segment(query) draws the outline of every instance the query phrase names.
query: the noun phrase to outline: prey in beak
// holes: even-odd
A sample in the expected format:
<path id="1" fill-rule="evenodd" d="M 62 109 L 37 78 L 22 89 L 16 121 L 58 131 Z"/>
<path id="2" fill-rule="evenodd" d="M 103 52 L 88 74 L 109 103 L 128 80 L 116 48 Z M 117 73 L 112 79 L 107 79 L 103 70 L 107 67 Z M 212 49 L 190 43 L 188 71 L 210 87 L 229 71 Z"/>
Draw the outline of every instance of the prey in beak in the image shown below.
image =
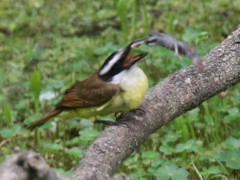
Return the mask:
<path id="1" fill-rule="evenodd" d="M 181 59 L 181 56 L 179 55 L 186 55 L 190 57 L 191 57 L 192 60 L 194 64 L 195 64 L 200 68 L 202 69 L 204 67 L 202 61 L 201 57 L 199 57 L 194 47 L 189 46 L 185 43 L 181 41 L 180 41 L 173 37 L 167 34 L 161 33 L 153 33 L 149 35 L 149 36 L 145 41 L 146 44 L 150 46 L 161 46 L 171 50 L 175 52 L 175 55 Z"/>

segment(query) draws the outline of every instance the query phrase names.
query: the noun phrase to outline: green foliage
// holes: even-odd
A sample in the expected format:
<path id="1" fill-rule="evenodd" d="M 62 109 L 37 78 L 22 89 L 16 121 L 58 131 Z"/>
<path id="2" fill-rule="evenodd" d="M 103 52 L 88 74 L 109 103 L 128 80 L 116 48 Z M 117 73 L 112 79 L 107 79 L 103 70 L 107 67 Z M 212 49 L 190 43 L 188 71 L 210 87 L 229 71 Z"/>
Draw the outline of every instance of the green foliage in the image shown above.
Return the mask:
<path id="1" fill-rule="evenodd" d="M 124 40 L 127 40 L 128 30 L 127 16 L 128 6 L 129 5 L 128 0 L 118 0 L 117 3 L 117 12 L 119 19 L 120 17 L 122 31 L 123 33 Z"/>
<path id="2" fill-rule="evenodd" d="M 228 137 L 230 138 L 227 138 L 224 144 L 225 148 L 232 149 L 236 149 L 240 148 L 240 138 Z"/>
<path id="3" fill-rule="evenodd" d="M 154 176 L 158 179 L 157 180 L 185 180 L 189 179 L 186 177 L 188 177 L 188 173 L 185 169 L 177 167 L 177 166 L 173 164 L 168 164 L 170 165 L 166 165 L 162 167 L 161 167 L 154 172 Z"/>
<path id="4" fill-rule="evenodd" d="M 234 149 L 232 150 L 227 150 L 219 153 L 219 160 L 225 162 L 227 167 L 231 168 L 232 169 L 240 169 L 240 163 L 239 165 L 240 157 L 239 155 L 240 151 L 239 149 Z"/>
<path id="5" fill-rule="evenodd" d="M 13 126 L 8 128 L 4 128 L 0 130 L 0 136 L 3 138 L 9 138 L 13 137 L 18 133 L 21 131 L 21 126 L 17 124 L 13 125 Z"/>
<path id="6" fill-rule="evenodd" d="M 91 127 L 87 128 L 86 128 L 82 130 L 79 132 L 80 138 L 81 141 L 83 145 L 89 145 L 90 141 L 91 143 L 99 133 L 99 131 L 95 129 L 94 129 Z"/>
<path id="7" fill-rule="evenodd" d="M 2 112 L 3 110 L 3 116 L 5 121 L 9 128 L 11 126 L 12 122 L 11 108 L 9 104 L 4 104 L 3 107 Z"/>
<path id="8" fill-rule="evenodd" d="M 221 166 L 212 166 L 209 168 L 207 168 L 203 170 L 201 174 L 207 179 L 213 175 L 221 174 L 222 170 L 221 171 Z"/>
<path id="9" fill-rule="evenodd" d="M 38 71 L 34 71 L 34 72 L 30 74 L 30 84 L 32 89 L 34 100 L 35 108 L 35 112 L 38 113 L 39 113 L 39 99 L 41 88 L 41 77 L 39 72 Z"/>
<path id="10" fill-rule="evenodd" d="M 59 0 L 56 4 L 55 0 L 20 0 L 1 0 L 0 7 L 1 20 L 0 25 L 0 103 L 0 160 L 2 161 L 17 149 L 34 149 L 39 151 L 51 165 L 61 172 L 70 175 L 87 148 L 102 130 L 101 126 L 95 125 L 88 119 L 75 118 L 63 121 L 60 117 L 55 118 L 34 132 L 29 131 L 22 127 L 23 123 L 28 124 L 36 120 L 58 102 L 63 91 L 76 81 L 84 78 L 89 74 L 97 70 L 110 53 L 123 46 L 133 39 L 146 36 L 151 32 L 156 31 L 168 33 L 196 47 L 199 54 L 203 56 L 214 47 L 236 28 L 239 22 L 240 1 L 218 0 L 220 1 L 198 0 L 193 2 L 189 0 L 170 1 L 142 0 L 86 1 L 67 1 Z M 150 136 L 151 137 L 120 166 L 119 171 L 123 171 L 135 179 L 147 180 L 166 179 L 232 179 L 240 179 L 239 161 L 240 133 L 240 93 L 239 85 L 228 90 L 225 95 L 216 96 L 168 124 Z M 141 46 L 138 51 L 144 52 L 148 51 L 150 55 L 138 63 L 148 76 L 150 85 L 154 85 L 176 70 L 191 64 L 191 60 L 185 57 L 180 61 L 171 51 L 158 47 Z"/>

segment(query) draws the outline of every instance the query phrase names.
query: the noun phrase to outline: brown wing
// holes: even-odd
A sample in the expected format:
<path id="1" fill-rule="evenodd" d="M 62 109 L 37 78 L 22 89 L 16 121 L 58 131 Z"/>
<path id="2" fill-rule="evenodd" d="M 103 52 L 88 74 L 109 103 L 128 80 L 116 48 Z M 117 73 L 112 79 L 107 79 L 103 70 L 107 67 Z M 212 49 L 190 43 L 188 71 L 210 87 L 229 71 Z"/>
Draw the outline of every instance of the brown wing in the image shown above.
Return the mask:
<path id="1" fill-rule="evenodd" d="M 119 85 L 115 85 L 105 81 L 99 78 L 97 73 L 94 73 L 84 80 L 76 83 L 73 86 L 66 90 L 64 95 L 61 101 L 56 105 L 56 109 L 68 109 L 86 107 L 98 106 L 103 104 L 110 100 L 120 89 Z"/>

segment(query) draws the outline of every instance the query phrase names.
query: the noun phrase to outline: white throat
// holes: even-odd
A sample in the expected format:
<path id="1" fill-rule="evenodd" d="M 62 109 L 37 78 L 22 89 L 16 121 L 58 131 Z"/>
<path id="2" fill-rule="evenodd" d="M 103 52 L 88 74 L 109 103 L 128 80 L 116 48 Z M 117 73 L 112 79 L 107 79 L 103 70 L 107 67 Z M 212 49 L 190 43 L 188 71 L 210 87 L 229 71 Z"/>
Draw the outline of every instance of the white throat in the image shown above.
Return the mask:
<path id="1" fill-rule="evenodd" d="M 131 86 L 132 83 L 137 83 L 137 81 L 143 77 L 145 78 L 145 75 L 143 71 L 138 67 L 136 66 L 138 65 L 133 65 L 130 69 L 126 70 L 125 70 L 114 76 L 110 82 L 114 84 L 120 84 L 121 87 L 126 86 Z"/>

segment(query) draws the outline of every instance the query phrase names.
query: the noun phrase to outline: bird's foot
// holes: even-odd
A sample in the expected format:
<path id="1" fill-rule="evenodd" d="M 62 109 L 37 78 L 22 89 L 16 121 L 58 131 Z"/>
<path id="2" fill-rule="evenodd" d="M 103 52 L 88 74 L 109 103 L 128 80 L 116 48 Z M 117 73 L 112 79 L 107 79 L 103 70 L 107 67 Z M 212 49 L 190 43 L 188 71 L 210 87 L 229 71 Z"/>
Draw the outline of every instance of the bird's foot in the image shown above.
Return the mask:
<path id="1" fill-rule="evenodd" d="M 137 115 L 139 112 L 139 115 L 143 116 L 145 114 L 145 110 L 138 108 L 134 110 L 131 111 L 133 112 L 137 112 Z"/>
<path id="2" fill-rule="evenodd" d="M 116 120 L 121 117 L 122 117 L 124 113 L 122 112 L 118 112 L 114 113 L 114 115 Z"/>

